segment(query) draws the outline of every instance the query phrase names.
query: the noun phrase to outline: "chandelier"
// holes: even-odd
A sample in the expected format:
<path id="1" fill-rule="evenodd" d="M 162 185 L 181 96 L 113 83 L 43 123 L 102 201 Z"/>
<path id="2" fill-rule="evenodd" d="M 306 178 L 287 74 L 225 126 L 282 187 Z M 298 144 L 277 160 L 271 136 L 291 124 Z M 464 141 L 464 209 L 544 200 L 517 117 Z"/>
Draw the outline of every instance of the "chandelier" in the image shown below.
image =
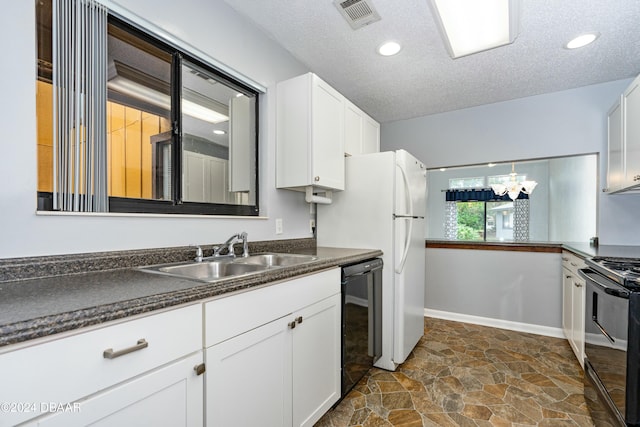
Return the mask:
<path id="1" fill-rule="evenodd" d="M 510 181 L 506 184 L 492 184 L 491 187 L 494 193 L 498 196 L 503 196 L 507 193 L 511 200 L 516 200 L 521 192 L 522 192 L 528 195 L 531 194 L 537 185 L 536 181 L 527 180 L 521 182 L 517 182 L 517 174 L 515 171 L 515 163 L 512 163 L 512 170 L 510 174 Z"/>

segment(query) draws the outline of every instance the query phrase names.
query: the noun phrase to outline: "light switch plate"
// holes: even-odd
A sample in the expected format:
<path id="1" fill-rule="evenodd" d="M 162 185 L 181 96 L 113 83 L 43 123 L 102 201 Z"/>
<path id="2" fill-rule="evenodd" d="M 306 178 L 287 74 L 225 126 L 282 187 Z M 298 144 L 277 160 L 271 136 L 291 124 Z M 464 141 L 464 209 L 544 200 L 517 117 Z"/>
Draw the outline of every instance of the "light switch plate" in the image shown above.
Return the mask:
<path id="1" fill-rule="evenodd" d="M 277 218 L 275 221 L 275 233 L 278 234 L 282 234 L 283 232 L 283 221 L 281 218 Z"/>

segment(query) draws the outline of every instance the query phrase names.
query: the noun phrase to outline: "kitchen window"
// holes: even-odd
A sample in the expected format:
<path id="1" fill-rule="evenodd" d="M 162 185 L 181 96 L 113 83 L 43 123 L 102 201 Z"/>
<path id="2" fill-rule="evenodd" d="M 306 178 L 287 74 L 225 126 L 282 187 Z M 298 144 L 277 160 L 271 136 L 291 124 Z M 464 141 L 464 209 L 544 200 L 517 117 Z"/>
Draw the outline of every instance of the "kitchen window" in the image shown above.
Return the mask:
<path id="1" fill-rule="evenodd" d="M 170 213 L 228 215 L 258 215 L 258 92 L 182 49 L 177 48 L 143 29 L 106 12 L 103 26 L 95 24 L 100 18 L 79 19 L 105 8 L 91 0 L 46 0 L 37 2 L 38 56 L 37 95 L 38 143 L 38 210 Z M 101 209 L 94 206 L 103 188 L 107 205 Z M 73 64 L 78 57 L 85 60 Z"/>
<path id="2" fill-rule="evenodd" d="M 449 240 L 476 241 L 514 241 L 514 229 L 522 233 L 528 230 L 528 199 L 524 205 L 520 205 L 520 210 L 527 210 L 522 214 L 518 216 L 519 222 L 515 225 L 515 207 L 524 202 L 519 200 L 515 202 L 511 201 L 459 201 L 447 202 L 450 220 L 446 224 L 446 235 Z M 528 234 L 517 240 L 528 240 Z"/>

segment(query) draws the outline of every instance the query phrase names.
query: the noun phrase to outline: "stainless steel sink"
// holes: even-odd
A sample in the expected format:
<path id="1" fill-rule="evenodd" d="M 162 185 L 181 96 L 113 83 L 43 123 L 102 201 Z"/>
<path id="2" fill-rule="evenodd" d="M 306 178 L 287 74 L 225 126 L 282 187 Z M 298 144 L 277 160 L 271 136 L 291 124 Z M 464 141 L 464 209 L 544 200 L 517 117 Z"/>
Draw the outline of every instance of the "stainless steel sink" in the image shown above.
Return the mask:
<path id="1" fill-rule="evenodd" d="M 211 259 L 199 262 L 192 262 L 173 264 L 164 264 L 139 268 L 142 271 L 159 274 L 206 282 L 212 282 L 223 279 L 238 277 L 255 274 L 277 268 L 296 265 L 316 260 L 317 257 L 309 255 L 288 254 L 278 253 L 264 253 L 241 258 Z"/>
<path id="2" fill-rule="evenodd" d="M 210 281 L 233 276 L 238 276 L 265 270 L 264 266 L 252 264 L 243 264 L 226 261 L 211 261 L 209 262 L 202 262 L 183 265 L 161 267 L 157 270 L 161 272 L 193 279 Z"/>
<path id="3" fill-rule="evenodd" d="M 266 253 L 262 254 L 258 254 L 243 258 L 236 259 L 236 262 L 250 265 L 260 265 L 270 267 L 281 267 L 297 265 L 308 262 L 314 261 L 318 259 L 316 256 L 295 254 L 279 253 Z"/>

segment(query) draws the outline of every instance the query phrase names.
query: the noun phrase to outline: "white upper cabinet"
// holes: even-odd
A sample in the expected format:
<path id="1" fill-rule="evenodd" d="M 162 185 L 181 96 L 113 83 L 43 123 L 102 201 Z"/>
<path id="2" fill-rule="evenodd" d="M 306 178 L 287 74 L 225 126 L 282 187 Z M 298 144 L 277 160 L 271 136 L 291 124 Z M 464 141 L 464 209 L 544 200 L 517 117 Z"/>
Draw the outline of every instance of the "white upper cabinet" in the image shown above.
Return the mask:
<path id="1" fill-rule="evenodd" d="M 379 152 L 379 145 L 380 125 L 374 120 L 347 99 L 345 106 L 345 153 L 348 155 L 355 155 Z"/>
<path id="2" fill-rule="evenodd" d="M 612 193 L 630 190 L 637 190 L 640 185 L 640 76 L 638 76 L 624 92 L 621 97 L 614 105 L 609 112 L 608 119 L 608 152 L 607 191 Z"/>
<path id="3" fill-rule="evenodd" d="M 277 84 L 277 120 L 276 137 L 277 141 L 276 168 L 276 188 L 287 188 L 297 190 L 304 190 L 309 186 L 331 190 L 344 190 L 344 148 L 345 132 L 344 107 L 346 98 L 311 72 Z"/>
<path id="4" fill-rule="evenodd" d="M 608 162 L 607 185 L 607 190 L 611 192 L 621 189 L 623 185 L 624 175 L 623 152 L 623 125 L 622 102 L 621 96 L 608 113 Z"/>
<path id="5" fill-rule="evenodd" d="M 364 121 L 364 135 L 362 147 L 362 154 L 376 153 L 380 151 L 380 124 L 368 116 L 365 116 Z"/>
<path id="6" fill-rule="evenodd" d="M 640 185 L 640 76 L 638 76 L 626 90 L 623 95 L 624 130 L 625 154 L 625 187 Z"/>

